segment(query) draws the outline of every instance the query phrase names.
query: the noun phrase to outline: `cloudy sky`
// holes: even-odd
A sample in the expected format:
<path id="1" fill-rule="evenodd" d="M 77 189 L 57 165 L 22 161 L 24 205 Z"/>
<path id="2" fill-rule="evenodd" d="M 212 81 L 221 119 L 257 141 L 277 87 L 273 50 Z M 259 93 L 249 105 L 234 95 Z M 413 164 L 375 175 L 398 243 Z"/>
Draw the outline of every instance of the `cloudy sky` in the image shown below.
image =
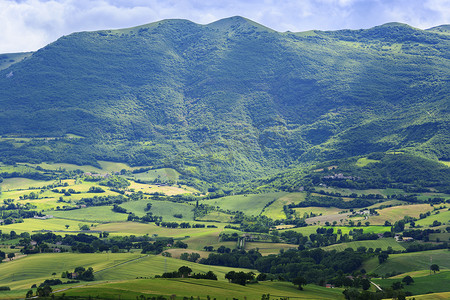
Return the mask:
<path id="1" fill-rule="evenodd" d="M 405 23 L 418 28 L 424 29 L 443 24 L 450 24 L 450 0 L 221 0 L 57 0 L 0 0 L 0 53 L 34 51 L 64 35 L 74 32 L 131 27 L 169 18 L 179 18 L 188 19 L 201 24 L 206 24 L 222 18 L 238 15 L 246 17 L 278 31 L 302 31 L 314 29 L 327 30 L 368 28 L 393 21 Z"/>

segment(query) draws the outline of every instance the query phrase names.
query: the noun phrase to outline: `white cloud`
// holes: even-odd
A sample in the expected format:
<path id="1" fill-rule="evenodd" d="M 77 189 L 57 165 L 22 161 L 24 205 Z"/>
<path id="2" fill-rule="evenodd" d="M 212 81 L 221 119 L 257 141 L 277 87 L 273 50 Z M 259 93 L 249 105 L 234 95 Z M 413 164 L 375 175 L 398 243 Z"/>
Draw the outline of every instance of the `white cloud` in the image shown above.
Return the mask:
<path id="1" fill-rule="evenodd" d="M 404 22 L 416 27 L 425 28 L 450 22 L 450 0 L 246 0 L 209 1 L 199 0 L 19 0 L 0 0 L 0 19 L 2 23 L 0 34 L 0 53 L 36 50 L 64 35 L 79 31 L 108 29 L 130 27 L 169 18 L 183 18 L 202 24 L 206 24 L 222 18 L 238 15 L 243 16 L 279 31 L 301 31 L 315 29 L 326 30 L 366 28 L 392 21 Z"/>

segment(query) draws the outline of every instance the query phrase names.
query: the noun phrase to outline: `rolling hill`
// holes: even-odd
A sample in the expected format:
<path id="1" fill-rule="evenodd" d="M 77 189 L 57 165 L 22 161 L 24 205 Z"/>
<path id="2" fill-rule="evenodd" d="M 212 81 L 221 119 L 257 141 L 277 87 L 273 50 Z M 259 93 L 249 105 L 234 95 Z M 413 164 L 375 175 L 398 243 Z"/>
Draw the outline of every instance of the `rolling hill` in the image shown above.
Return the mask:
<path id="1" fill-rule="evenodd" d="M 242 17 L 233 17 L 205 25 L 199 25 L 186 20 L 166 20 L 128 29 L 76 33 L 66 36 L 47 46 L 0 70 L 0 136 L 0 153 L 4 163 L 49 161 L 97 165 L 97 160 L 121 161 L 136 165 L 148 165 L 176 168 L 184 177 L 191 176 L 212 182 L 227 182 L 258 177 L 307 163 L 394 150 L 441 160 L 450 160 L 449 140 L 450 38 L 445 25 L 428 30 L 419 30 L 404 24 L 391 23 L 364 30 L 317 31 L 279 33 Z"/>

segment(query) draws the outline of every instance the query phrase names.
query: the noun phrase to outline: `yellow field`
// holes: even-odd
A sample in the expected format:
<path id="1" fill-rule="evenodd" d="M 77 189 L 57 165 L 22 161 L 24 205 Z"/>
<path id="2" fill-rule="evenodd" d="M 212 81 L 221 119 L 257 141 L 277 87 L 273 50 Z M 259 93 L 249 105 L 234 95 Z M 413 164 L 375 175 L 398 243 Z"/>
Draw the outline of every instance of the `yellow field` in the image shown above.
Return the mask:
<path id="1" fill-rule="evenodd" d="M 130 187 L 129 185 L 129 189 L 134 189 L 136 192 L 141 191 L 145 193 L 163 193 L 170 196 L 172 195 L 187 194 L 191 194 L 199 191 L 195 191 L 195 189 L 189 188 L 191 189 L 186 189 L 180 188 L 176 186 L 163 186 L 153 185 L 138 183 L 132 181 Z"/>
<path id="2" fill-rule="evenodd" d="M 421 213 L 425 213 L 434 209 L 428 204 L 417 204 L 413 205 L 406 205 L 391 207 L 380 210 L 378 210 L 379 216 L 369 216 L 368 221 L 373 225 L 382 225 L 386 220 L 392 223 L 398 220 L 402 219 L 407 216 L 418 218 Z"/>

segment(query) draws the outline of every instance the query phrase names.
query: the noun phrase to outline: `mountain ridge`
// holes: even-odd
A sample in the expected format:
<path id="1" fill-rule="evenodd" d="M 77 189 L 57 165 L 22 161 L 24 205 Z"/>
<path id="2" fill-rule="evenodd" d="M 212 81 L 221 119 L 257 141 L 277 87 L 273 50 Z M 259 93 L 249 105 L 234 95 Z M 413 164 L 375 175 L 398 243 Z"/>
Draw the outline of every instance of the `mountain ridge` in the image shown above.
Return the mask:
<path id="1" fill-rule="evenodd" d="M 449 38 L 444 34 L 424 31 L 401 25 L 378 26 L 367 30 L 317 31 L 305 33 L 278 33 L 239 16 L 201 25 L 185 20 L 165 20 L 127 29 L 75 33 L 61 38 L 36 52 L 29 58 L 0 71 L 0 103 L 4 109 L 0 114 L 0 134 L 4 136 L 48 136 L 63 137 L 70 133 L 86 139 L 54 141 L 43 145 L 36 141 L 18 147 L 6 141 L 1 142 L 0 152 L 7 159 L 15 161 L 47 159 L 83 163 L 103 159 L 126 161 L 133 164 L 150 164 L 175 167 L 186 174 L 210 180 L 237 180 L 277 171 L 299 164 L 382 151 L 401 149 L 420 155 L 443 159 L 449 159 L 448 138 L 449 127 L 448 114 Z"/>

